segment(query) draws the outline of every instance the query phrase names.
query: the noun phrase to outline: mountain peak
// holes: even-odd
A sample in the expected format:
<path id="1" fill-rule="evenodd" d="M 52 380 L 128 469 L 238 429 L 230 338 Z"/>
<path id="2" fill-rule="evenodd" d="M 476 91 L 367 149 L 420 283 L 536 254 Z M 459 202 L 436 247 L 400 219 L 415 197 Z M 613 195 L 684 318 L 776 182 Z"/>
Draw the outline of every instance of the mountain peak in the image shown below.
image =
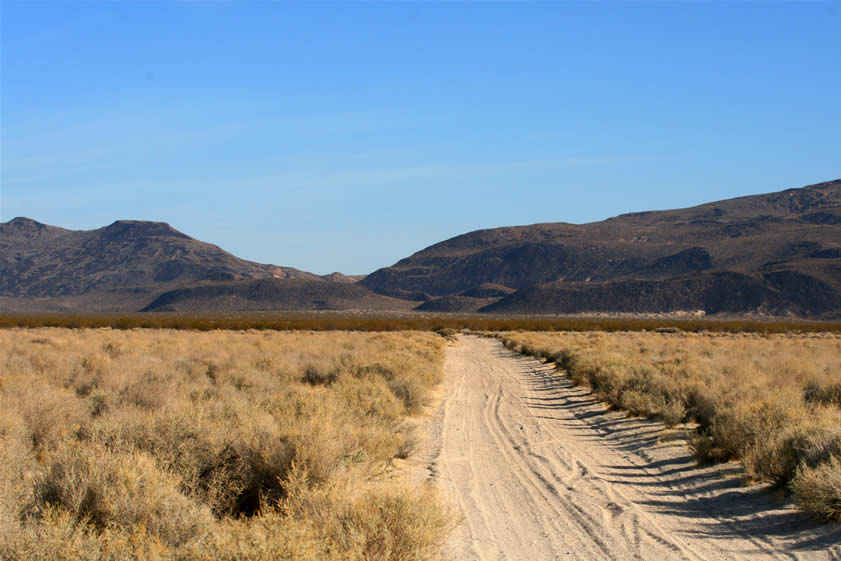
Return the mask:
<path id="1" fill-rule="evenodd" d="M 46 225 L 35 220 L 30 218 L 26 217 L 19 216 L 14 218 L 4 225 L 20 228 L 33 228 L 42 229 L 47 227 Z"/>
<path id="2" fill-rule="evenodd" d="M 47 225 L 26 217 L 17 217 L 5 223 L 0 223 L 0 233 L 13 238 L 26 239 L 32 239 L 39 238 L 47 234 L 59 234 L 65 231 L 63 229 Z"/>
<path id="3" fill-rule="evenodd" d="M 321 275 L 322 279 L 333 282 L 346 283 L 355 283 L 364 278 L 366 275 L 346 275 L 342 273 L 338 272 L 334 272 L 326 275 Z"/>
<path id="4" fill-rule="evenodd" d="M 186 239 L 191 239 L 190 237 L 174 228 L 167 223 L 163 222 L 142 221 L 132 220 L 118 220 L 100 230 L 110 240 L 133 239 L 143 237 L 172 237 Z"/>
<path id="5" fill-rule="evenodd" d="M 91 230 L 69 230 L 39 223 L 28 218 L 17 218 L 9 223 L 0 223 L 0 295 L 20 298 L 76 296 L 138 287 L 148 294 L 173 283 L 179 284 L 273 278 L 281 272 L 284 278 L 321 280 L 318 276 L 291 268 L 283 268 L 247 261 L 230 254 L 216 246 L 190 237 L 166 223 L 135 220 L 118 220 L 107 226 Z M 134 296 L 125 296 L 128 303 Z M 123 296 L 113 296 L 121 301 Z"/>

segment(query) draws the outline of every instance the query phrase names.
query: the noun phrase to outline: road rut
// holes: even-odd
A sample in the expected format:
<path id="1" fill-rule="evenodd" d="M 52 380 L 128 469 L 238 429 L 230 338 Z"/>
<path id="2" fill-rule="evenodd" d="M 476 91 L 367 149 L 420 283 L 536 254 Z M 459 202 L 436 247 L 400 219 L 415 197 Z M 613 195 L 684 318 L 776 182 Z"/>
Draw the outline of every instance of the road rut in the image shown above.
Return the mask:
<path id="1" fill-rule="evenodd" d="M 549 365 L 510 352 L 494 339 L 463 336 L 447 352 L 443 398 L 425 429 L 426 437 L 415 460 L 464 518 L 445 547 L 448 557 L 457 561 L 495 561 L 573 559 L 720 560 L 731 559 L 816 559 L 841 560 L 841 530 L 835 525 L 822 525 L 808 519 L 784 498 L 742 483 L 738 463 L 699 467 L 690 456 L 685 442 L 686 430 L 666 429 L 662 424 L 608 409 Z"/>

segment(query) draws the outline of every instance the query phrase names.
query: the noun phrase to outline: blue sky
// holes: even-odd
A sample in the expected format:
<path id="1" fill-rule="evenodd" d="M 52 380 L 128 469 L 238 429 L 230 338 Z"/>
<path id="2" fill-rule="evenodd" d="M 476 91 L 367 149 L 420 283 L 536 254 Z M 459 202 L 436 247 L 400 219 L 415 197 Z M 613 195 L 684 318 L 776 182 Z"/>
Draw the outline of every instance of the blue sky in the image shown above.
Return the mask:
<path id="1" fill-rule="evenodd" d="M 16 2 L 2 1 L 0 222 L 20 215 L 73 229 L 93 229 L 120 219 L 159 220 L 244 258 L 318 272 L 368 273 L 443 239 L 474 229 L 552 221 L 588 222 L 631 211 L 682 207 L 720 199 L 778 190 L 841 177 L 841 3 L 430 3 Z"/>

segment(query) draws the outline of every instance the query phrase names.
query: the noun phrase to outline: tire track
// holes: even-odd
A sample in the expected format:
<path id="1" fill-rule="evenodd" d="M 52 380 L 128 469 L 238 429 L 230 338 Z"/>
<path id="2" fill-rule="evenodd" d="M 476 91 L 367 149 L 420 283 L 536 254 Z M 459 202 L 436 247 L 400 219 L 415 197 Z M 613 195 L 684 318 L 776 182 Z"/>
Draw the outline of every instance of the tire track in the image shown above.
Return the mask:
<path id="1" fill-rule="evenodd" d="M 446 553 L 454 560 L 499 561 L 569 559 L 678 559 L 690 561 L 737 559 L 838 559 L 839 529 L 812 523 L 786 504 L 775 503 L 769 495 L 739 486 L 726 476 L 723 468 L 696 468 L 681 440 L 665 441 L 663 425 L 610 412 L 562 376 L 536 360 L 515 356 L 494 340 L 462 336 L 458 345 L 450 348 L 445 366 L 445 397 L 431 437 L 438 456 L 429 460 L 428 473 L 462 513 L 464 521 L 449 540 Z"/>

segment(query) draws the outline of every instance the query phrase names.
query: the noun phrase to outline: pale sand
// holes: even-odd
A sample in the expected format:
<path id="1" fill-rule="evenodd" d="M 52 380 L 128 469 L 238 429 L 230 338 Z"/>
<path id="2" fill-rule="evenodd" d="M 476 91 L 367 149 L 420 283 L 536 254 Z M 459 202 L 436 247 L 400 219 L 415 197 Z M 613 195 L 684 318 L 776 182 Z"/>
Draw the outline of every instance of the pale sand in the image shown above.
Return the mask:
<path id="1" fill-rule="evenodd" d="M 585 389 L 576 386 L 549 365 L 511 353 L 496 340 L 463 336 L 448 350 L 441 399 L 421 428 L 422 442 L 411 463 L 415 474 L 437 485 L 464 518 L 447 543 L 446 554 L 455 561 L 469 560 L 494 561 L 573 559 L 717 560 L 722 559 L 841 559 L 841 526 L 816 523 L 794 508 L 790 501 L 755 486 L 742 485 L 739 463 L 698 467 L 685 444 L 686 429 L 667 430 L 662 424 L 609 411 Z"/>

